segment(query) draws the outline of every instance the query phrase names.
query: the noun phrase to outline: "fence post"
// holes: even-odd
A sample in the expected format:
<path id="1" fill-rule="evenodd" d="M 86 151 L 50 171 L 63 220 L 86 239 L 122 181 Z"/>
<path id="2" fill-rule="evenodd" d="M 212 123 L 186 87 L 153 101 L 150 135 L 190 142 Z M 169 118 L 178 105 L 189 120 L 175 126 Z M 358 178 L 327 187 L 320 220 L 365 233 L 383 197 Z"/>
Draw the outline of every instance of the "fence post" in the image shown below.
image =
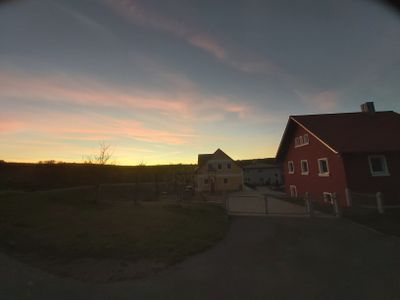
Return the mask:
<path id="1" fill-rule="evenodd" d="M 383 196 L 381 192 L 377 192 L 376 194 L 377 204 L 377 208 L 379 213 L 382 214 L 384 213 L 383 198 Z"/>
<path id="2" fill-rule="evenodd" d="M 226 212 L 229 212 L 229 196 L 225 198 L 225 206 Z"/>
<path id="3" fill-rule="evenodd" d="M 337 217 L 341 217 L 341 210 L 338 202 L 336 193 L 334 193 L 333 192 L 332 197 L 334 208 L 336 218 Z"/>
<path id="4" fill-rule="evenodd" d="M 314 213 L 313 211 L 313 207 L 310 199 L 309 194 L 307 191 L 304 195 L 306 210 L 307 214 L 311 217 L 312 217 Z"/>
<path id="5" fill-rule="evenodd" d="M 266 195 L 264 195 L 265 210 L 265 214 L 268 214 L 268 196 Z"/>
<path id="6" fill-rule="evenodd" d="M 349 188 L 345 188 L 345 191 L 346 199 L 348 207 L 351 207 L 352 205 L 352 199 L 351 190 Z"/>

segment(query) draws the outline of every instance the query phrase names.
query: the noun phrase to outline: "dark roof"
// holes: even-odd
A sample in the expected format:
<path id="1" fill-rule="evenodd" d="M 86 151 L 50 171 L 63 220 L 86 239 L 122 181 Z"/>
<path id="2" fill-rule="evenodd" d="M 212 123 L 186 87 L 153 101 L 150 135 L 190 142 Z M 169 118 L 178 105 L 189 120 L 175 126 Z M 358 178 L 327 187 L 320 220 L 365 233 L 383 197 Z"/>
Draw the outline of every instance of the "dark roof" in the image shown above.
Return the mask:
<path id="1" fill-rule="evenodd" d="M 213 155 L 211 154 L 199 154 L 198 157 L 198 166 L 200 166 L 207 162 L 210 158 Z"/>
<path id="2" fill-rule="evenodd" d="M 328 114 L 290 116 L 286 129 L 277 153 L 277 159 L 281 159 L 286 151 L 285 149 L 290 141 L 290 137 L 296 124 L 302 127 L 322 142 L 334 152 L 341 153 L 373 152 L 392 151 L 400 151 L 400 115 L 392 111 L 386 111 L 371 113 L 362 112 L 352 113 Z"/>
<path id="3" fill-rule="evenodd" d="M 238 167 L 242 168 L 241 166 L 223 151 L 222 150 L 218 148 L 213 154 L 199 154 L 198 157 L 198 165 L 196 169 L 195 168 L 195 173 L 205 164 L 215 155 L 220 152 L 221 153 L 234 162 Z"/>
<path id="4" fill-rule="evenodd" d="M 273 168 L 274 169 L 282 167 L 278 164 L 271 164 L 259 163 L 255 163 L 253 164 L 247 165 L 242 168 L 245 169 L 269 169 Z"/>

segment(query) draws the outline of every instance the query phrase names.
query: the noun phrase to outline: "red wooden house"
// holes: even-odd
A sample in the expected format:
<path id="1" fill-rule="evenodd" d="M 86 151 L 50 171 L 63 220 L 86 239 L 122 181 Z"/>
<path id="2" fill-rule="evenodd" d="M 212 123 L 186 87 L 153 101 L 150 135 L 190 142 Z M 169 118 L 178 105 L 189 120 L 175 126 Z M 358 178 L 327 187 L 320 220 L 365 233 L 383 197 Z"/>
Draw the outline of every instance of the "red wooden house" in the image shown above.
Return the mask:
<path id="1" fill-rule="evenodd" d="M 313 200 L 330 203 L 334 192 L 341 206 L 348 206 L 348 201 L 345 189 L 365 193 L 373 193 L 382 192 L 385 203 L 400 202 L 400 114 L 392 111 L 375 112 L 373 102 L 368 102 L 362 105 L 362 112 L 329 114 L 290 116 L 277 153 L 277 160 L 283 162 L 286 194 L 293 196 L 303 196 L 307 191 Z"/>

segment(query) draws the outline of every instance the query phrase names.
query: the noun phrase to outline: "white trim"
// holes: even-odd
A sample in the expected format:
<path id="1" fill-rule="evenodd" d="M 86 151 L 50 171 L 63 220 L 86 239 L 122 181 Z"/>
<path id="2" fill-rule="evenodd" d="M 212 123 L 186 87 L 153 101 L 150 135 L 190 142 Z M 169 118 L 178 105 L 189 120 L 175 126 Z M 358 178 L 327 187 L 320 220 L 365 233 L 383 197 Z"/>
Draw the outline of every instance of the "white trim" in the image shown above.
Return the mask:
<path id="1" fill-rule="evenodd" d="M 300 163 L 301 171 L 301 175 L 309 175 L 309 167 L 308 160 L 301 160 Z M 307 171 L 304 171 L 303 168 L 303 162 L 305 162 L 307 166 Z"/>
<path id="2" fill-rule="evenodd" d="M 321 139 L 316 135 L 312 132 L 299 122 L 292 117 L 289 118 L 294 121 L 294 122 L 300 126 L 310 134 L 313 136 L 324 145 L 329 149 L 336 154 L 338 154 L 338 151 L 335 150 Z"/>
<path id="3" fill-rule="evenodd" d="M 330 176 L 330 171 L 329 167 L 328 158 L 324 157 L 325 158 L 320 158 L 316 161 L 318 161 L 318 171 L 319 171 L 318 175 L 322 177 L 325 177 Z M 327 172 L 322 173 L 321 170 L 320 160 L 321 161 L 326 161 L 327 171 Z"/>
<path id="4" fill-rule="evenodd" d="M 294 174 L 295 170 L 294 163 L 293 161 L 288 161 L 288 174 Z M 292 170 L 291 171 L 290 165 L 292 166 Z"/>
<path id="5" fill-rule="evenodd" d="M 308 135 L 306 132 L 304 135 L 302 135 L 295 137 L 295 144 L 294 148 L 297 148 L 305 146 L 309 144 L 309 140 Z M 308 138 L 305 138 L 306 137 Z"/>
<path id="6" fill-rule="evenodd" d="M 333 193 L 329 192 L 323 192 L 323 199 L 325 203 L 328 203 L 333 205 Z M 330 199 L 328 202 L 327 197 L 328 196 L 329 196 L 329 200 Z"/>
<path id="7" fill-rule="evenodd" d="M 383 176 L 390 176 L 385 155 L 369 155 L 368 158 L 369 165 L 370 171 L 372 176 L 376 177 Z M 382 163 L 382 165 L 384 170 L 381 172 L 374 172 L 372 168 L 371 158 L 380 158 Z"/>
<path id="8" fill-rule="evenodd" d="M 297 187 L 294 185 L 289 185 L 290 195 L 292 197 L 296 197 L 298 196 L 297 191 Z M 294 193 L 291 192 L 294 191 Z"/>
<path id="9" fill-rule="evenodd" d="M 308 133 L 305 133 L 303 137 L 303 141 L 304 145 L 308 145 L 309 144 L 309 140 Z"/>

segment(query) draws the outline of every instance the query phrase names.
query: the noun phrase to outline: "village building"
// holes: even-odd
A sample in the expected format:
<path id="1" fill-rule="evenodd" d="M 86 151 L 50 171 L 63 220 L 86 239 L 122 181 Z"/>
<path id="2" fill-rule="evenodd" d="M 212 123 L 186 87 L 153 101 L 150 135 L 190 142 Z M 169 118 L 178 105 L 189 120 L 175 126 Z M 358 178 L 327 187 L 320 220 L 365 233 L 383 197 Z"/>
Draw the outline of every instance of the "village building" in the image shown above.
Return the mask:
<path id="1" fill-rule="evenodd" d="M 253 186 L 273 185 L 277 186 L 282 185 L 283 181 L 282 174 L 282 169 L 279 164 L 265 163 L 258 160 L 254 160 L 248 164 L 242 165 L 244 172 L 244 181 L 246 185 Z"/>
<path id="2" fill-rule="evenodd" d="M 350 206 L 351 192 L 366 193 L 382 193 L 385 203 L 400 202 L 400 115 L 392 111 L 376 112 L 372 102 L 368 102 L 362 105 L 363 112 L 290 116 L 275 158 L 283 164 L 286 194 L 295 197 L 303 196 L 307 191 L 313 200 L 331 204 L 333 194 L 342 206 Z"/>
<path id="3" fill-rule="evenodd" d="M 198 165 L 195 171 L 195 190 L 199 192 L 220 192 L 241 190 L 243 187 L 243 169 L 231 158 L 220 149 L 218 149 L 212 154 L 198 154 Z"/>

